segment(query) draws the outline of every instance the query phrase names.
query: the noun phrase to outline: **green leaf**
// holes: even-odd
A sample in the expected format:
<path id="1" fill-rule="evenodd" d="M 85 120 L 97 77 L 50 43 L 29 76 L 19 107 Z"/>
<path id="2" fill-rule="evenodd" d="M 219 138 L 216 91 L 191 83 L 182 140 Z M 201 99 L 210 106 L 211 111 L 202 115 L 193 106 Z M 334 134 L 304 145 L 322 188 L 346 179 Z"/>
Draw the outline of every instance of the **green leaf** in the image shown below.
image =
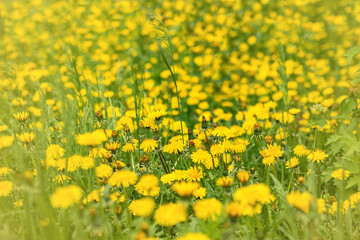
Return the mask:
<path id="1" fill-rule="evenodd" d="M 347 57 L 349 65 L 355 55 L 359 54 L 360 52 L 360 46 L 356 46 L 351 48 L 346 52 L 347 53 L 343 55 L 346 57 Z"/>
<path id="2" fill-rule="evenodd" d="M 327 122 L 326 119 L 322 118 L 322 119 L 315 120 L 311 120 L 309 123 L 309 125 L 310 127 L 315 126 L 319 126 L 321 128 L 325 126 Z"/>
<path id="3" fill-rule="evenodd" d="M 351 82 L 354 83 L 360 83 L 360 76 L 358 76 L 354 78 Z"/>
<path id="4" fill-rule="evenodd" d="M 348 119 L 350 118 L 349 114 L 358 106 L 357 101 L 355 97 L 348 97 L 341 102 L 340 107 L 340 113 L 339 115 L 334 117 L 336 119 Z"/>
<path id="5" fill-rule="evenodd" d="M 350 188 L 356 185 L 360 185 L 360 176 L 358 175 L 356 176 L 355 176 L 348 180 L 346 187 L 346 189 Z"/>
<path id="6" fill-rule="evenodd" d="M 286 193 L 283 186 L 276 177 L 272 174 L 270 174 L 271 177 L 274 183 L 274 187 L 276 192 L 276 194 L 281 200 L 282 201 L 286 201 Z"/>
<path id="7" fill-rule="evenodd" d="M 329 147 L 330 152 L 334 155 L 343 151 L 342 157 L 345 159 L 351 159 L 354 155 L 355 154 L 353 153 L 360 152 L 360 141 L 358 141 L 356 137 L 352 132 L 353 128 L 349 126 L 350 127 L 341 126 L 337 134 L 334 135 L 329 138 L 326 145 L 331 145 L 330 149 Z"/>

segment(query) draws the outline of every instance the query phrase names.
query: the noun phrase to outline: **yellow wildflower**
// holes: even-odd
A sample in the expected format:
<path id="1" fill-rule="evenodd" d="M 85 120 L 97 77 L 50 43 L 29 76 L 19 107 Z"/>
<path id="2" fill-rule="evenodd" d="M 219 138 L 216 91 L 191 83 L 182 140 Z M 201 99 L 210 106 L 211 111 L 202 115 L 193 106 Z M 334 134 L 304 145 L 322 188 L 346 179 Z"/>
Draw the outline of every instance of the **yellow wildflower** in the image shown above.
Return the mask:
<path id="1" fill-rule="evenodd" d="M 288 162 L 287 160 L 286 164 L 285 162 L 286 168 L 295 168 L 299 163 L 299 159 L 296 157 L 291 158 Z"/>
<path id="2" fill-rule="evenodd" d="M 332 177 L 339 180 L 344 180 L 342 179 L 346 180 L 350 175 L 350 172 L 341 168 L 340 169 L 333 171 L 331 174 Z"/>
<path id="3" fill-rule="evenodd" d="M 141 177 L 139 181 L 135 186 L 135 190 L 139 193 L 145 196 L 149 196 L 154 197 L 158 195 L 159 195 L 160 190 L 158 178 L 154 175 L 145 175 Z"/>
<path id="4" fill-rule="evenodd" d="M 111 168 L 110 166 L 106 164 L 102 164 L 97 167 L 96 166 L 95 172 L 97 177 L 102 178 L 109 178 L 113 172 L 112 166 Z"/>
<path id="5" fill-rule="evenodd" d="M 215 198 L 212 198 L 208 199 L 198 200 L 193 207 L 196 217 L 205 221 L 206 220 L 210 220 L 215 221 L 215 219 L 219 216 L 220 216 L 222 208 L 222 203 L 216 199 Z"/>
<path id="6" fill-rule="evenodd" d="M 170 227 L 176 225 L 177 223 L 186 221 L 186 208 L 184 205 L 175 203 L 170 203 L 162 205 L 155 211 L 154 217 L 157 224 L 161 226 L 166 226 Z"/>
<path id="7" fill-rule="evenodd" d="M 79 203 L 83 194 L 81 188 L 75 185 L 72 185 L 68 186 L 59 188 L 52 194 L 50 199 L 51 201 L 51 205 L 55 208 L 60 208 L 67 209 L 77 203 Z"/>
<path id="8" fill-rule="evenodd" d="M 200 187 L 200 185 L 196 182 L 186 182 L 182 181 L 184 182 L 178 182 L 173 185 L 172 189 L 179 195 L 183 197 L 186 197 L 192 195 L 194 191 Z"/>
<path id="9" fill-rule="evenodd" d="M 308 160 L 313 161 L 311 162 L 321 163 L 319 162 L 324 162 L 325 158 L 329 157 L 328 156 L 326 153 L 320 150 L 316 150 L 314 151 L 307 156 Z"/>
<path id="10" fill-rule="evenodd" d="M 158 146 L 158 142 L 156 140 L 152 139 L 147 139 L 143 141 L 140 146 L 140 149 L 144 151 L 145 152 L 151 152 L 155 150 Z"/>
<path id="11" fill-rule="evenodd" d="M 111 186 L 115 186 L 119 187 L 121 186 L 123 187 L 127 187 L 135 184 L 137 180 L 137 174 L 128 170 L 121 170 L 112 174 L 112 175 L 109 179 L 109 181 L 108 181 Z"/>
<path id="12" fill-rule="evenodd" d="M 11 181 L 5 180 L 7 181 L 0 181 L 0 197 L 4 197 L 8 196 L 11 192 L 13 188 L 13 183 Z"/>
<path id="13" fill-rule="evenodd" d="M 154 210 L 155 204 L 154 200 L 150 198 L 141 198 L 143 199 L 136 200 L 131 202 L 128 208 L 133 215 L 136 216 L 146 217 L 152 214 L 153 210 Z"/>

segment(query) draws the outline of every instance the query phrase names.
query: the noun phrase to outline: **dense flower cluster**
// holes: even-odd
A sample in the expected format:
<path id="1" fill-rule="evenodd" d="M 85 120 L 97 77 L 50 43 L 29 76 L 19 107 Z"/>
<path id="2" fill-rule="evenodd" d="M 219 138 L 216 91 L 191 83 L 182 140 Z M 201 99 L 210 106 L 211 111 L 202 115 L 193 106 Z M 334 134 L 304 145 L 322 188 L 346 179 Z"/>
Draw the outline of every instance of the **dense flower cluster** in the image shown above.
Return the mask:
<path id="1" fill-rule="evenodd" d="M 187 0 L 136 1 L 128 0 L 55 0 L 2 0 L 0 4 L 0 87 L 0 209 L 1 214 L 0 239 L 181 239 L 295 239 L 305 236 L 310 239 L 338 239 L 340 235 L 350 239 L 360 239 L 360 224 L 357 220 L 360 208 L 359 171 L 360 135 L 358 118 L 360 97 L 359 63 L 360 57 L 360 1 L 293 0 L 281 1 L 259 0 L 227 0 L 221 1 Z"/>

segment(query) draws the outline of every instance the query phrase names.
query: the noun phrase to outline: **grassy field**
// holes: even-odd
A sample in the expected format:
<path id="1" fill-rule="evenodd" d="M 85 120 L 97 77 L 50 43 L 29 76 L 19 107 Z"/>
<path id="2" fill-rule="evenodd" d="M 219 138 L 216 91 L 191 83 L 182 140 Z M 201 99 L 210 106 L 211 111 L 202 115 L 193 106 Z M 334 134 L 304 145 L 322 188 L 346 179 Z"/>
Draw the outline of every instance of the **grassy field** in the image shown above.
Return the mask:
<path id="1" fill-rule="evenodd" d="M 360 239 L 360 63 L 360 0 L 218 0 L 159 0 L 2 0 L 0 7 L 0 240 L 135 239 L 219 240 L 224 239 Z"/>

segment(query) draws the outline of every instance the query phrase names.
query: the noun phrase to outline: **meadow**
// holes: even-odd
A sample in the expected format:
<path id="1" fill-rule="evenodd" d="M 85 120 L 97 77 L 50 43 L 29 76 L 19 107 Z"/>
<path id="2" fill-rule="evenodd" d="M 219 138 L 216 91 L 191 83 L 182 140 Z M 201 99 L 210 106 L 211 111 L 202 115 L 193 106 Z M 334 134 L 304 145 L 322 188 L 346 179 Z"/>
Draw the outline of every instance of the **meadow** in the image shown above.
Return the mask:
<path id="1" fill-rule="evenodd" d="M 360 239 L 360 1 L 352 0 L 173 0 L 2 0 L 0 7 L 0 239 L 8 240 L 129 239 L 139 240 L 170 239 L 184 240 L 257 239 Z"/>

